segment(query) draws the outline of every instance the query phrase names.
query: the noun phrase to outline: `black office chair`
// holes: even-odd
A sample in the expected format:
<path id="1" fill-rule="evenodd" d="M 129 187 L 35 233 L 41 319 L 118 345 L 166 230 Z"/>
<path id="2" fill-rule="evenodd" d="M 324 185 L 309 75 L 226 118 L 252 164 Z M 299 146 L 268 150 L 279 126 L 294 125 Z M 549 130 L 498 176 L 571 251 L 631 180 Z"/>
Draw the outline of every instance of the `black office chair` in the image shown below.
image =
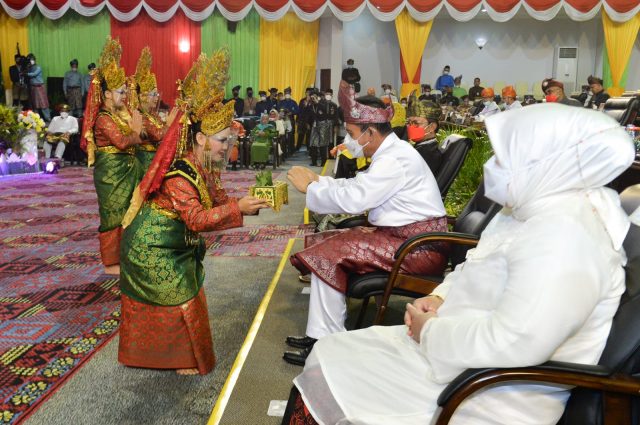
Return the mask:
<path id="1" fill-rule="evenodd" d="M 620 97 L 610 98 L 606 101 L 603 112 L 612 117 L 622 125 L 625 126 L 629 124 L 633 124 L 636 120 L 640 111 L 640 96 L 637 95 L 633 97 Z"/>
<path id="2" fill-rule="evenodd" d="M 511 381 L 515 381 L 520 385 L 524 381 L 574 386 L 562 417 L 557 425 L 586 425 L 637 424 L 640 416 L 640 325 L 640 227 L 633 224 L 623 244 L 628 258 L 626 268 L 626 291 L 623 295 L 610 332 L 605 348 L 598 365 L 585 365 L 550 361 L 539 366 L 504 369 L 469 369 L 449 384 L 437 401 L 441 409 L 436 425 L 443 425 L 448 423 L 455 410 L 465 398 L 490 385 Z M 630 213 L 640 206 L 640 185 L 635 185 L 625 190 L 621 195 L 622 205 L 626 212 Z"/>
<path id="3" fill-rule="evenodd" d="M 427 233 L 410 238 L 399 247 L 394 257 L 395 262 L 391 273 L 381 272 L 373 272 L 360 275 L 356 274 L 350 276 L 346 295 L 350 298 L 362 299 L 362 306 L 355 327 L 360 328 L 362 324 L 370 298 L 382 296 L 377 306 L 377 312 L 374 322 L 375 326 L 382 323 L 388 302 L 391 295 L 397 295 L 417 298 L 431 293 L 435 287 L 443 281 L 444 276 L 419 276 L 400 273 L 402 263 L 405 257 L 416 249 L 425 245 L 436 243 L 449 243 L 448 256 L 448 261 L 451 268 L 464 261 L 468 249 L 476 244 L 481 233 L 489 222 L 502 207 L 484 197 L 484 186 L 482 181 L 478 189 L 463 211 L 453 224 L 453 232 L 445 233 L 441 232 Z"/>

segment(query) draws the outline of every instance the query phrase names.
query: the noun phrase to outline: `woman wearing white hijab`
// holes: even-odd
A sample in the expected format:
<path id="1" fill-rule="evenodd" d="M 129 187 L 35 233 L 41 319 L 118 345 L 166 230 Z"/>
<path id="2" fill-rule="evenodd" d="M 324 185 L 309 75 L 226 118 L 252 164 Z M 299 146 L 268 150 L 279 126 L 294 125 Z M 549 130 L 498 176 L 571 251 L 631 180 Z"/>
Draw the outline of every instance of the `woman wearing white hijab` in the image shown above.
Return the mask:
<path id="1" fill-rule="evenodd" d="M 436 409 L 436 399 L 445 386 L 468 367 L 519 367 L 539 364 L 549 360 L 596 364 L 603 350 L 624 287 L 625 254 L 621 246 L 630 224 L 615 192 L 603 187 L 630 166 L 635 153 L 629 137 L 612 118 L 594 111 L 547 103 L 501 114 L 487 119 L 487 129 L 496 155 L 484 165 L 486 196 L 505 206 L 484 231 L 477 247 L 469 252 L 465 263 L 457 267 L 429 297 L 422 298 L 407 306 L 406 326 L 380 327 L 335 334 L 318 341 L 307 360 L 304 372 L 294 380 L 310 413 L 320 424 L 424 424 L 430 421 Z M 489 388 L 463 402 L 450 423 L 457 424 L 555 424 L 562 413 L 569 392 L 553 386 L 514 384 Z"/>

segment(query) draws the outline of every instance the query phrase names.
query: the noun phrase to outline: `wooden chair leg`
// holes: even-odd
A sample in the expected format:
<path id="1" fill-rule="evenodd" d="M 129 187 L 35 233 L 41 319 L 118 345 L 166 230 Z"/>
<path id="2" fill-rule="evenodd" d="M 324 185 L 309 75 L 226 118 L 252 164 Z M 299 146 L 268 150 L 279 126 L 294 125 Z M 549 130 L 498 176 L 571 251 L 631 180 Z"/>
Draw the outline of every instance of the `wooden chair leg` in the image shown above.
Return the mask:
<path id="1" fill-rule="evenodd" d="M 355 329 L 359 329 L 362 327 L 362 323 L 369 303 L 370 297 L 365 297 L 367 298 L 363 298 L 360 311 L 357 318 L 355 326 Z"/>

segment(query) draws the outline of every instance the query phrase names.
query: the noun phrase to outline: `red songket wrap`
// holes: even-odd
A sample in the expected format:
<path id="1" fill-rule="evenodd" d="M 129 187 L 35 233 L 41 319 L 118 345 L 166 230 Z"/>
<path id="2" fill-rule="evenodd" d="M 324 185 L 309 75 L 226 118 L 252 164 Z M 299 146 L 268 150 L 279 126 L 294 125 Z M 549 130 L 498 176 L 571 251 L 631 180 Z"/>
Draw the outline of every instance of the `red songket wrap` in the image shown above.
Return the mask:
<path id="1" fill-rule="evenodd" d="M 402 243 L 409 238 L 425 232 L 447 232 L 447 221 L 445 216 L 426 220 L 398 227 L 358 227 L 351 229 L 329 231 L 310 235 L 305 238 L 305 249 L 291 256 L 291 263 L 303 274 L 313 273 L 326 283 L 342 293 L 346 293 L 349 274 L 362 274 L 379 271 L 390 272 L 394 263 L 394 254 Z M 446 267 L 447 256 L 442 253 L 446 248 L 439 243 L 437 247 L 421 249 L 409 254 L 404 260 L 401 271 L 408 274 L 441 275 Z"/>

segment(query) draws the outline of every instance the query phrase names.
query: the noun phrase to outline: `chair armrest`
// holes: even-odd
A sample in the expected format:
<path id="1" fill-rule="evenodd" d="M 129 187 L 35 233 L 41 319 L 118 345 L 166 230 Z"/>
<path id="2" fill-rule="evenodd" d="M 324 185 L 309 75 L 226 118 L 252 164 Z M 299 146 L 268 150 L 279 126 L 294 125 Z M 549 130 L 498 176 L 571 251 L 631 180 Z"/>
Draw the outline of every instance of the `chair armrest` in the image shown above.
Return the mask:
<path id="1" fill-rule="evenodd" d="M 480 236 L 478 236 L 471 234 L 455 232 L 430 232 L 428 233 L 422 233 L 408 239 L 399 247 L 394 255 L 394 260 L 402 259 L 410 252 L 417 248 L 433 242 L 447 242 L 466 245 L 476 246 Z"/>
<path id="2" fill-rule="evenodd" d="M 350 217 L 343 220 L 339 222 L 336 226 L 337 229 L 344 229 L 356 227 L 361 226 L 369 226 L 368 220 L 366 215 L 357 215 L 359 216 Z"/>
<path id="3" fill-rule="evenodd" d="M 520 384 L 527 381 L 542 383 L 573 386 L 608 392 L 612 392 L 637 396 L 640 392 L 640 379 L 620 374 L 613 374 L 611 370 L 603 366 L 550 361 L 540 365 L 531 367 L 498 369 L 493 368 L 477 369 L 470 369 L 464 372 L 448 385 L 439 396 L 437 403 L 442 408 L 435 425 L 446 425 L 457 407 L 468 397 L 487 386 L 512 381 L 516 381 Z"/>

